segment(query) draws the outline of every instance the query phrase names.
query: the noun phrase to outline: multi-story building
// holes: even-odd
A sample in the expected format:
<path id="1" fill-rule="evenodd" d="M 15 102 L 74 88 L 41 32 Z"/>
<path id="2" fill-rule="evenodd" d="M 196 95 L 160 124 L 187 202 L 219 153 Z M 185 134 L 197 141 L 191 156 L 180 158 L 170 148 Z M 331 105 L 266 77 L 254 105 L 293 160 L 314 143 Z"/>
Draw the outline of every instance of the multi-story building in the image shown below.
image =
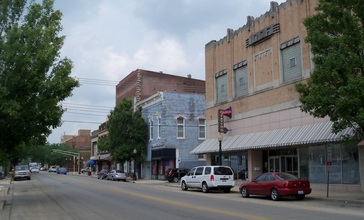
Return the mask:
<path id="1" fill-rule="evenodd" d="M 123 98 L 128 98 L 136 101 L 140 101 L 158 92 L 163 91 L 169 91 L 190 93 L 205 94 L 205 81 L 191 78 L 191 75 L 189 74 L 185 77 L 167 74 L 162 72 L 163 71 L 157 72 L 147 70 L 137 69 L 132 72 L 127 76 L 119 82 L 119 83 L 116 87 L 116 103 L 121 102 Z"/>
<path id="2" fill-rule="evenodd" d="M 88 164 L 91 153 L 91 131 L 86 129 L 79 129 L 77 135 L 73 135 L 65 134 L 61 136 L 61 143 L 64 143 L 69 145 L 73 148 L 79 150 L 80 154 L 80 158 L 76 158 L 77 161 L 74 161 L 77 165 L 80 164 L 80 168 L 83 168 Z"/>
<path id="3" fill-rule="evenodd" d="M 347 144 L 342 141 L 342 135 L 351 135 L 351 129 L 345 130 L 338 134 L 331 133 L 332 124 L 328 118 L 315 118 L 305 113 L 300 110 L 299 94 L 295 91 L 295 83 L 303 82 L 309 77 L 314 67 L 309 44 L 305 43 L 306 31 L 303 21 L 306 17 L 316 13 L 314 9 L 319 1 L 313 0 L 289 0 L 279 5 L 275 2 L 271 2 L 269 11 L 257 18 L 248 16 L 246 24 L 237 30 L 227 29 L 227 35 L 217 41 L 213 40 L 205 45 L 206 85 L 206 100 L 207 140 L 195 148 L 191 153 L 198 154 L 206 154 L 208 163 L 215 163 L 219 162 L 220 146 L 223 159 L 222 163 L 232 166 L 238 174 L 246 169 L 250 180 L 263 172 L 270 171 L 282 171 L 291 173 L 300 177 L 309 179 L 314 189 L 326 189 L 326 183 L 329 178 L 332 190 L 364 191 L 364 187 L 361 183 L 364 178 L 364 159 L 360 163 L 360 158 L 364 158 L 364 147 L 357 143 Z M 227 110 L 221 117 L 218 117 L 218 110 Z M 231 118 L 224 115 L 226 113 L 232 113 Z M 328 179 L 327 170 L 330 170 Z"/>
<path id="4" fill-rule="evenodd" d="M 174 92 L 159 92 L 136 103 L 136 107 L 142 107 L 142 116 L 146 121 L 148 127 L 149 139 L 147 146 L 147 153 L 142 169 L 142 176 L 147 179 L 164 179 L 164 173 L 169 168 L 191 168 L 198 165 L 204 165 L 205 161 L 199 160 L 198 156 L 190 154 L 194 147 L 201 143 L 205 140 L 206 136 L 205 103 L 205 96 L 202 94 L 198 94 Z"/>
<path id="5" fill-rule="evenodd" d="M 123 98 L 127 98 L 133 100 L 134 104 L 153 95 L 158 92 L 163 92 L 167 91 L 172 92 L 177 92 L 195 94 L 205 94 L 205 81 L 203 80 L 193 79 L 190 74 L 185 77 L 167 74 L 163 72 L 158 72 L 146 70 L 138 69 L 132 72 L 119 82 L 116 88 L 116 103 L 121 102 Z M 108 133 L 106 127 L 106 121 L 103 124 L 99 126 L 98 133 L 98 139 L 105 137 Z M 105 151 L 102 157 L 101 155 L 101 162 L 102 166 L 109 165 L 112 159 L 109 154 L 105 154 Z M 96 162 L 100 159 L 97 152 L 97 143 L 93 145 L 94 149 L 93 151 L 94 153 L 90 159 Z M 127 169 L 131 166 L 123 164 Z M 98 169 L 102 169 L 99 166 Z"/>

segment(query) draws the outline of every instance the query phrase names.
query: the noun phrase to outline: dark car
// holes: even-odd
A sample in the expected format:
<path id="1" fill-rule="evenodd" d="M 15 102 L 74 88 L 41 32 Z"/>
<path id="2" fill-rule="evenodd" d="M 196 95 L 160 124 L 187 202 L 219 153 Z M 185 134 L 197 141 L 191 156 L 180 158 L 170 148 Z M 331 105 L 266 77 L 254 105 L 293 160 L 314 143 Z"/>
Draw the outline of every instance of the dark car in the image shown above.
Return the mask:
<path id="1" fill-rule="evenodd" d="M 188 173 L 189 169 L 183 168 L 168 168 L 165 174 L 165 179 L 169 181 L 170 182 L 177 182 L 184 176 Z"/>
<path id="2" fill-rule="evenodd" d="M 63 167 L 59 167 L 57 170 L 57 174 L 62 174 L 66 175 L 68 173 L 67 169 Z"/>
<path id="3" fill-rule="evenodd" d="M 109 172 L 110 171 L 106 169 L 102 169 L 102 170 L 98 172 L 97 177 L 99 179 L 106 179 L 107 175 Z"/>
<path id="4" fill-rule="evenodd" d="M 251 195 L 257 195 L 270 196 L 272 200 L 277 201 L 282 197 L 289 196 L 295 196 L 299 200 L 304 199 L 306 195 L 311 193 L 310 182 L 307 180 L 302 180 L 295 176 L 291 174 L 282 172 L 269 172 L 262 174 L 250 182 L 242 183 L 239 188 L 239 191 L 243 197 L 247 198 Z"/>

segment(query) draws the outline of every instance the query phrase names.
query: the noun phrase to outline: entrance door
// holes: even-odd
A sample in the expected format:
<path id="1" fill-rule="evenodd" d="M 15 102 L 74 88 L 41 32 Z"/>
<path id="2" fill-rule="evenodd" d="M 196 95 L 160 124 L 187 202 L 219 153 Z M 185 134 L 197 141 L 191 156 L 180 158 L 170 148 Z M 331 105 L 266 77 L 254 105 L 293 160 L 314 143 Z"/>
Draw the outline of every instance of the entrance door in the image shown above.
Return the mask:
<path id="1" fill-rule="evenodd" d="M 297 156 L 287 156 L 285 157 L 286 167 L 285 172 L 290 173 L 296 176 L 298 176 L 298 160 Z"/>
<path id="2" fill-rule="evenodd" d="M 281 172 L 281 158 L 279 157 L 270 157 L 269 160 L 269 171 L 272 172 Z"/>

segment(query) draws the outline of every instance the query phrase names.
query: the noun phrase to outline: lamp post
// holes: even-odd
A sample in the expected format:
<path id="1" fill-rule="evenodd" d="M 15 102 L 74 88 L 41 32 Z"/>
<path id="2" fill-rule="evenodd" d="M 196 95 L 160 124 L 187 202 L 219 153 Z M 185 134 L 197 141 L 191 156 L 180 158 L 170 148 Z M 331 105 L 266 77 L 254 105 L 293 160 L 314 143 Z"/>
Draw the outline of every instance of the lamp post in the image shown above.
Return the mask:
<path id="1" fill-rule="evenodd" d="M 136 155 L 137 151 L 135 147 L 133 151 L 134 157 L 134 173 L 133 180 L 134 180 L 138 179 L 136 177 Z"/>
<path id="2" fill-rule="evenodd" d="M 218 137 L 219 145 L 219 165 L 222 165 L 222 143 L 223 137 L 221 133 L 220 133 Z"/>
<path id="3" fill-rule="evenodd" d="M 100 162 L 100 153 L 98 150 L 98 159 L 97 172 L 98 173 L 102 168 L 102 163 L 101 163 Z M 101 164 L 101 168 L 100 170 L 100 168 L 100 164 Z"/>

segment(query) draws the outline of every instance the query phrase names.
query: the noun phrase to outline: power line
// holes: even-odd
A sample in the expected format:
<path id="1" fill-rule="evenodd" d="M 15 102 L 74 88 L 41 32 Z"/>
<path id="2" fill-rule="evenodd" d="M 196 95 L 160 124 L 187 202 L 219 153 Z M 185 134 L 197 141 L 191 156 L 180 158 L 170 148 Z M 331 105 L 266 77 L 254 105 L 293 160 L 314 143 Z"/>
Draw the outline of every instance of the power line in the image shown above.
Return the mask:
<path id="1" fill-rule="evenodd" d="M 120 82 L 118 81 L 105 80 L 99 79 L 85 78 L 81 78 L 75 77 L 80 83 L 81 85 L 84 84 L 98 85 L 103 86 L 115 86 Z"/>
<path id="2" fill-rule="evenodd" d="M 66 120 L 62 120 L 62 122 L 66 122 L 77 123 L 92 124 L 96 124 L 100 125 L 104 122 L 94 122 L 80 121 Z"/>

